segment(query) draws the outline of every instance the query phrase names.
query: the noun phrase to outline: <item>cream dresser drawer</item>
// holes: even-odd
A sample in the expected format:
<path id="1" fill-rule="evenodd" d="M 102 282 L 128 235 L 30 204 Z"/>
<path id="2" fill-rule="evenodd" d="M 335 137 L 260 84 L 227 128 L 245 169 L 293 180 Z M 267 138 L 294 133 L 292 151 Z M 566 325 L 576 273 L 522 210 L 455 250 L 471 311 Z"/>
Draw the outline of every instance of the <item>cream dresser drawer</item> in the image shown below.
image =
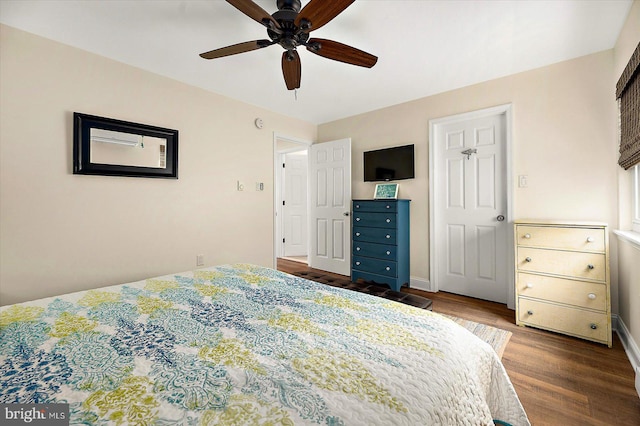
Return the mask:
<path id="1" fill-rule="evenodd" d="M 541 275 L 530 274 L 519 272 L 517 278 L 517 282 L 519 283 L 518 294 L 524 297 L 556 302 L 574 306 L 602 311 L 606 311 L 607 297 L 607 289 L 605 283 L 594 283 L 553 277 Z"/>
<path id="2" fill-rule="evenodd" d="M 608 330 L 610 326 L 607 313 L 593 312 L 565 306 L 520 298 L 519 301 L 519 321 L 524 324 L 555 331 L 604 343 L 608 343 Z"/>
<path id="3" fill-rule="evenodd" d="M 605 281 L 606 275 L 606 259 L 604 254 L 599 254 L 542 249 L 523 247 L 518 247 L 517 254 L 518 270 L 544 273 L 601 281 Z"/>
<path id="4" fill-rule="evenodd" d="M 609 242 L 606 224 L 517 220 L 515 226 L 516 324 L 523 326 L 530 326 L 570 335 L 606 344 L 611 347 L 610 269 L 609 264 Z"/>
<path id="5" fill-rule="evenodd" d="M 571 227 L 561 228 L 555 228 L 536 226 L 519 226 L 516 233 L 517 244 L 530 247 L 536 247 L 560 249 L 594 252 L 605 252 L 605 235 L 603 229 L 583 228 L 575 228 Z"/>

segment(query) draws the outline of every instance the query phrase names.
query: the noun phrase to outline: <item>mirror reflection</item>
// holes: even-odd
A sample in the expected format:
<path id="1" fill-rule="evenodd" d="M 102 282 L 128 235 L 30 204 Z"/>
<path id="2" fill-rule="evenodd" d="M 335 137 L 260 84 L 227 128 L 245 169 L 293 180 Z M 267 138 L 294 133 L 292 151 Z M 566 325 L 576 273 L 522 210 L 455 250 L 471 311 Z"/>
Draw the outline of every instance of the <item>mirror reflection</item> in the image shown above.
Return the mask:
<path id="1" fill-rule="evenodd" d="M 94 128 L 90 128 L 90 162 L 97 164 L 119 165 L 162 169 L 166 168 L 167 139 L 136 134 Z"/>

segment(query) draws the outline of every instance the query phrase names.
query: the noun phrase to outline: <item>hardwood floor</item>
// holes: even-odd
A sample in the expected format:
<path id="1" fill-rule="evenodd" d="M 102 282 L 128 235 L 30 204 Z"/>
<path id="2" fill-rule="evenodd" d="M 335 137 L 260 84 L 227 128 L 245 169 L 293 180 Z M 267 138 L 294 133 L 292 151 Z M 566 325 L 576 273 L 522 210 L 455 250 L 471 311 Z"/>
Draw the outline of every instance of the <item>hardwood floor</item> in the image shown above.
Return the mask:
<path id="1" fill-rule="evenodd" d="M 640 398 L 636 392 L 634 383 L 635 375 L 618 336 L 614 332 L 612 348 L 568 336 L 515 325 L 515 312 L 509 309 L 505 305 L 442 292 L 432 293 L 414 289 L 402 288 L 407 292 L 427 297 L 433 300 L 433 311 L 452 315 L 504 329 L 513 333 L 502 358 L 503 363 L 530 420 L 532 425 L 640 425 Z M 278 259 L 278 269 L 289 273 L 312 270 L 306 264 Z"/>

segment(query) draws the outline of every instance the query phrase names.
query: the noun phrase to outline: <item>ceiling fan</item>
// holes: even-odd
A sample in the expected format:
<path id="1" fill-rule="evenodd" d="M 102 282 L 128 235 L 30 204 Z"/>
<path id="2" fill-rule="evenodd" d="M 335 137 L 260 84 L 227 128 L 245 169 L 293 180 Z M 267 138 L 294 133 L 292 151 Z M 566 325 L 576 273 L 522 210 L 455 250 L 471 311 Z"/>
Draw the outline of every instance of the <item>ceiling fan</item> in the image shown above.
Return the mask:
<path id="1" fill-rule="evenodd" d="M 278 11 L 271 15 L 251 0 L 225 0 L 229 3 L 248 16 L 266 27 L 269 40 L 265 39 L 256 40 L 232 45 L 200 54 L 203 59 L 213 59 L 246 52 L 263 48 L 276 44 L 281 45 L 284 49 L 281 62 L 284 79 L 288 90 L 293 90 L 300 87 L 301 77 L 301 63 L 296 47 L 305 46 L 308 51 L 326 58 L 346 63 L 369 68 L 373 67 L 377 61 L 377 57 L 361 50 L 335 41 L 317 38 L 309 38 L 309 33 L 325 25 L 352 4 L 356 0 L 311 0 L 301 11 L 301 0 L 277 0 Z"/>

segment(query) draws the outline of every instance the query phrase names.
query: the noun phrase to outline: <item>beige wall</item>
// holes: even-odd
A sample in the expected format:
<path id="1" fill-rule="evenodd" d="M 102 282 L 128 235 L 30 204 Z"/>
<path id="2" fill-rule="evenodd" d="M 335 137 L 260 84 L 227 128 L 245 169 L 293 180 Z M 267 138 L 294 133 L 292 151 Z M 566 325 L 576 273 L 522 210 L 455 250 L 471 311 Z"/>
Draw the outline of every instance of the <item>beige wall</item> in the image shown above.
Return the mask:
<path id="1" fill-rule="evenodd" d="M 46 296 L 125 282 L 195 268 L 196 254 L 203 254 L 207 265 L 231 262 L 249 262 L 272 267 L 273 242 L 273 131 L 306 140 L 316 139 L 316 126 L 185 85 L 169 79 L 5 26 L 0 26 L 0 303 L 4 305 Z M 179 130 L 179 180 L 72 175 L 72 115 L 74 111 Z M 264 119 L 265 127 L 259 131 L 252 122 L 258 116 Z M 255 192 L 255 182 L 265 182 L 264 192 Z M 245 182 L 245 192 L 236 191 L 236 180 Z"/>
<path id="2" fill-rule="evenodd" d="M 400 197 L 412 199 L 411 216 L 411 276 L 420 279 L 429 280 L 428 182 L 428 120 L 509 103 L 513 104 L 513 154 L 512 181 L 518 175 L 528 175 L 528 188 L 514 188 L 514 219 L 531 218 L 606 222 L 615 227 L 617 223 L 617 195 L 614 189 L 617 184 L 616 156 L 611 148 L 617 124 L 616 104 L 612 95 L 613 49 L 535 70 L 514 75 L 321 125 L 318 129 L 318 141 L 324 141 L 348 137 L 352 138 L 353 197 L 371 198 L 375 184 L 362 182 L 362 152 L 373 148 L 412 143 L 416 145 L 416 179 L 400 182 Z M 617 288 L 615 279 L 612 289 L 613 310 L 617 310 Z"/>
<path id="3" fill-rule="evenodd" d="M 619 252 L 618 264 L 619 286 L 619 314 L 637 345 L 640 345 L 640 250 L 622 239 L 618 239 L 617 244 Z M 613 85 L 617 82 L 637 45 L 640 41 L 640 1 L 636 0 L 633 4 L 624 27 L 617 41 L 614 51 L 614 64 Z M 617 169 L 619 182 L 618 188 L 619 198 L 619 225 L 621 230 L 629 230 L 631 225 L 631 212 L 630 195 L 632 190 L 631 179 L 631 172 L 618 167 Z M 616 137 L 613 148 L 616 153 L 618 149 L 617 145 L 618 137 Z M 613 244 L 617 243 L 615 238 Z"/>

